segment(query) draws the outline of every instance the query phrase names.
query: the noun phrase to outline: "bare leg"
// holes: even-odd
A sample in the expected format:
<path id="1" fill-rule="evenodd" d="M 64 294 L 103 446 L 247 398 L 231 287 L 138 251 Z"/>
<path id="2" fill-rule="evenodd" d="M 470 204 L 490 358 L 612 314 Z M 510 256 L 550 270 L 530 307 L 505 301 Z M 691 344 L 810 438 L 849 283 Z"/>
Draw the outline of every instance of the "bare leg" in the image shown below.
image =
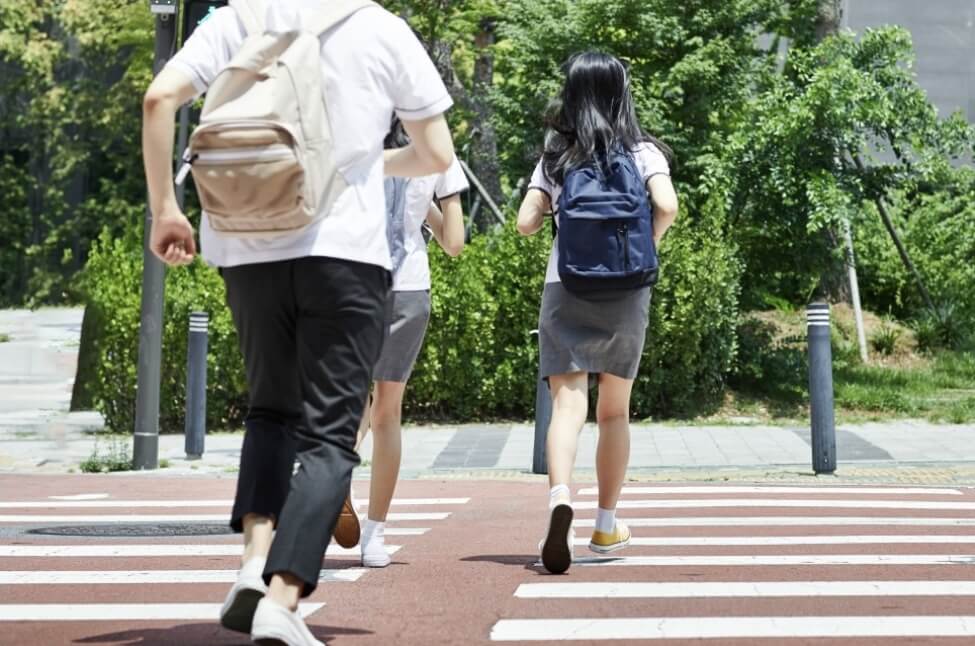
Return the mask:
<path id="1" fill-rule="evenodd" d="M 272 578 L 269 588 L 268 597 L 273 601 L 279 605 L 287 608 L 293 612 L 297 609 L 300 596 L 304 586 L 302 580 L 286 572 L 275 573 Z"/>
<path id="2" fill-rule="evenodd" d="M 372 395 L 367 396 L 366 403 L 357 433 L 357 436 L 355 449 L 357 454 L 370 429 L 371 419 L 371 408 L 373 401 Z"/>
<path id="3" fill-rule="evenodd" d="M 401 412 L 406 383 L 396 382 L 376 382 L 372 411 L 373 450 L 368 515 L 369 521 L 384 522 L 388 512 L 397 482 L 401 461 L 402 444 L 401 431 Z"/>
<path id="4" fill-rule="evenodd" d="M 599 434 L 596 457 L 599 500 L 599 507 L 603 509 L 615 509 L 625 477 L 630 455 L 629 404 L 633 381 L 606 374 L 600 375 L 597 408 L 597 420 L 599 427 Z"/>
<path id="5" fill-rule="evenodd" d="M 553 400 L 553 410 L 547 438 L 547 454 L 550 488 L 559 485 L 569 485 L 576 456 L 579 435 L 585 423 L 588 410 L 588 374 L 583 372 L 549 376 L 549 382 Z"/>
<path id="6" fill-rule="evenodd" d="M 273 519 L 259 514 L 249 513 L 244 516 L 242 520 L 244 536 L 244 551 L 241 563 L 245 563 L 255 557 L 266 558 L 269 552 L 273 535 Z"/>

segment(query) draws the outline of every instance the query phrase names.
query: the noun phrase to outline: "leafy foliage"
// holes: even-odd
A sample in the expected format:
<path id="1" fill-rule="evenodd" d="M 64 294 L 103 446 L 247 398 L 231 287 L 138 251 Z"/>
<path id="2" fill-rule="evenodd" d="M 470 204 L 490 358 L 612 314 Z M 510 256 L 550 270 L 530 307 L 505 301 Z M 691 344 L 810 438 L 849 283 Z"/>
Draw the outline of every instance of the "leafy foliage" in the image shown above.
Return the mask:
<path id="1" fill-rule="evenodd" d="M 162 342 L 160 402 L 160 430 L 182 433 L 185 409 L 186 355 L 189 314 L 195 310 L 210 313 L 208 355 L 207 428 L 213 430 L 237 427 L 246 409 L 246 382 L 235 330 L 225 299 L 223 281 L 215 270 L 200 262 L 185 269 L 167 272 L 165 289 L 166 297 Z M 142 250 L 140 232 L 133 232 L 119 239 L 104 234 L 95 242 L 82 282 L 90 313 L 95 318 L 94 373 L 89 389 L 96 408 L 104 414 L 108 428 L 117 432 L 130 432 L 134 424 L 141 296 Z"/>

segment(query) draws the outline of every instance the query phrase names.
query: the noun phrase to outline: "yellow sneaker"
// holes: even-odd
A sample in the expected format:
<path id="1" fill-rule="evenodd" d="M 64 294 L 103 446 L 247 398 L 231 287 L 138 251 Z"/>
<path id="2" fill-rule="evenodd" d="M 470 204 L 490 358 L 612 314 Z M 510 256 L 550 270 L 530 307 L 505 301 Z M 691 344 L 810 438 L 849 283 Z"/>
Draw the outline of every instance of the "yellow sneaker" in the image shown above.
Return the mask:
<path id="1" fill-rule="evenodd" d="M 608 534 L 594 529 L 589 545 L 589 549 L 595 553 L 604 554 L 610 553 L 618 550 L 628 545 L 631 539 L 631 533 L 627 525 L 617 518 L 615 524 L 614 531 Z"/>

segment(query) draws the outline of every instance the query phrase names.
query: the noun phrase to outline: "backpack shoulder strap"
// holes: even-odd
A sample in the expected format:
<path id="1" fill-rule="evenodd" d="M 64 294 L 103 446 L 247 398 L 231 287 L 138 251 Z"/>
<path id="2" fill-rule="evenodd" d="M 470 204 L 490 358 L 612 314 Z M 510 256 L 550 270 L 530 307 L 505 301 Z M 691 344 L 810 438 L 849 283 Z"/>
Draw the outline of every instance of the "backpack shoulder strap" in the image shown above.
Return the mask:
<path id="1" fill-rule="evenodd" d="M 332 0 L 310 21 L 304 30 L 319 36 L 355 13 L 366 8 L 380 6 L 371 0 Z"/>
<path id="2" fill-rule="evenodd" d="M 243 23 L 248 36 L 263 34 L 265 30 L 266 6 L 263 0 L 230 0 L 229 3 Z"/>

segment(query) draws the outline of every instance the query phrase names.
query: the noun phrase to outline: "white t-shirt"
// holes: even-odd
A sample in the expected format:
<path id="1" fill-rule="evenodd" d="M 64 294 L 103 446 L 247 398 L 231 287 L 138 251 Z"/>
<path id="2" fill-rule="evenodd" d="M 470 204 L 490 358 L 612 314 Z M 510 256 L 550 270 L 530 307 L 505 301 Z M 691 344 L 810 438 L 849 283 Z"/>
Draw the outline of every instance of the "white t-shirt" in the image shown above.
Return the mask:
<path id="1" fill-rule="evenodd" d="M 205 214 L 200 228 L 202 256 L 213 265 L 224 266 L 277 261 L 309 256 L 325 256 L 392 268 L 385 232 L 386 222 L 383 183 L 383 143 L 394 110 L 402 120 L 420 120 L 444 113 L 453 103 L 431 60 L 405 21 L 378 7 L 361 10 L 323 35 L 321 53 L 323 78 L 338 168 L 349 185 L 336 201 L 329 215 L 296 234 L 264 239 L 220 237 L 213 233 Z M 247 32 L 232 8 L 222 7 L 197 29 L 168 65 L 186 74 L 202 94 L 240 47 Z M 266 27 L 279 32 L 296 28 L 322 7 L 322 0 L 277 0 L 268 4 Z"/>
<path id="2" fill-rule="evenodd" d="M 394 217 L 403 216 L 402 224 L 391 224 L 392 228 L 403 234 L 394 237 L 392 253 L 393 261 L 393 291 L 417 291 L 430 289 L 430 274 L 426 240 L 423 235 L 423 227 L 433 198 L 442 199 L 467 190 L 470 186 L 459 162 L 456 158 L 445 173 L 409 180 L 406 187 L 405 206 L 402 214 L 390 214 Z"/>
<path id="3" fill-rule="evenodd" d="M 645 182 L 655 175 L 662 174 L 670 176 L 670 169 L 666 158 L 660 149 L 648 141 L 639 145 L 633 153 L 636 164 Z M 541 159 L 533 172 L 528 188 L 540 190 L 549 196 L 552 206 L 553 213 L 557 213 L 559 199 L 562 187 L 551 182 L 544 173 Z M 561 283 L 558 272 L 558 247 L 556 238 L 553 243 L 545 278 L 546 283 Z"/>

